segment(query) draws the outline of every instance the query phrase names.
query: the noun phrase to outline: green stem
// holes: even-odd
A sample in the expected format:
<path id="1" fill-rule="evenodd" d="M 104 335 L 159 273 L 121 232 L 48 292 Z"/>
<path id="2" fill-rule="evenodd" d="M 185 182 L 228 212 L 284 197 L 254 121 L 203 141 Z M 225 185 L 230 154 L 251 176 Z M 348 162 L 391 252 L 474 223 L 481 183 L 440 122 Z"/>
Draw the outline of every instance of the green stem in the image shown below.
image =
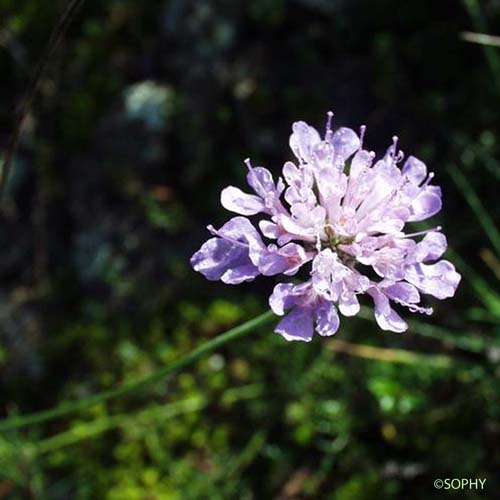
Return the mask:
<path id="1" fill-rule="evenodd" d="M 163 420 L 170 418 L 186 413 L 201 410 L 208 402 L 199 396 L 167 405 L 147 409 L 133 415 L 123 414 L 108 416 L 83 424 L 78 423 L 72 427 L 69 431 L 65 431 L 43 440 L 28 445 L 28 449 L 33 449 L 37 455 L 52 452 L 66 446 L 72 445 L 84 440 L 88 440 L 98 435 L 118 427 L 124 427 L 127 425 L 134 425 L 136 429 L 138 425 L 151 423 L 159 419 Z"/>
<path id="2" fill-rule="evenodd" d="M 275 317 L 273 312 L 269 311 L 206 342 L 195 349 L 187 355 L 171 365 L 161 368 L 145 377 L 125 383 L 115 388 L 101 392 L 87 398 L 76 401 L 67 402 L 53 408 L 36 413 L 12 417 L 0 422 L 0 432 L 52 420 L 87 408 L 92 406 L 139 390 L 169 377 L 193 364 L 205 355 L 214 351 L 223 345 L 235 339 L 240 338 L 257 328 L 267 323 Z"/>

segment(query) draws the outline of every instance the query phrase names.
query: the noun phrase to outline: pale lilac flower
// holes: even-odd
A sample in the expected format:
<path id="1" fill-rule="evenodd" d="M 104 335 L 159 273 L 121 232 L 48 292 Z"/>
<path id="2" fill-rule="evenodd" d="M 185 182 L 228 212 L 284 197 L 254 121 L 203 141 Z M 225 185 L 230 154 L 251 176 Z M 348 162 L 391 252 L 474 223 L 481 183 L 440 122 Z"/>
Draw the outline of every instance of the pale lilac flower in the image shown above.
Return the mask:
<path id="1" fill-rule="evenodd" d="M 275 182 L 271 173 L 263 167 L 254 167 L 247 159 L 249 194 L 232 185 L 221 192 L 221 203 L 226 209 L 237 214 L 219 229 L 208 227 L 213 236 L 191 258 L 192 267 L 210 280 L 220 280 L 228 284 L 237 284 L 255 279 L 259 275 L 271 276 L 281 274 L 293 276 L 300 272 L 302 278 L 276 285 L 269 301 L 271 309 L 283 318 L 275 330 L 288 340 L 311 341 L 314 331 L 324 336 L 334 335 L 339 326 L 339 315 L 354 316 L 360 311 L 359 295 L 366 295 L 373 300 L 376 321 L 383 330 L 402 332 L 409 327 L 393 307 L 395 303 L 413 312 L 431 314 L 433 309 L 421 305 L 421 293 L 441 299 L 453 296 L 461 278 L 449 261 L 440 259 L 448 246 L 440 227 L 412 233 L 405 232 L 408 223 L 424 221 L 439 212 L 442 206 L 440 188 L 430 184 L 434 176 L 423 162 L 411 156 L 399 167 L 405 156 L 397 149 L 397 136 L 382 158 L 375 160 L 375 154 L 363 149 L 365 127 L 361 127 L 359 136 L 349 128 L 330 129 L 333 113 L 329 112 L 325 136 L 321 137 L 317 130 L 302 121 L 293 124 L 290 145 L 297 162 L 288 161 L 284 164 L 281 177 Z M 262 218 L 253 225 L 246 217 L 258 215 Z"/>

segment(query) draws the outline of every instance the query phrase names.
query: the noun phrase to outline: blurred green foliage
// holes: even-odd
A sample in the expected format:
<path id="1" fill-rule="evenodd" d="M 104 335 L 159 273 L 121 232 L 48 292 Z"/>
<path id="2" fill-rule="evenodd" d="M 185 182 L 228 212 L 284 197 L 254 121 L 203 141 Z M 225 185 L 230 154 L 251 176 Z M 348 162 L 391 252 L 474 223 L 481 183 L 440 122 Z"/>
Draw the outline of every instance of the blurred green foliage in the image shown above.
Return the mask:
<path id="1" fill-rule="evenodd" d="M 267 327 L 226 346 L 168 382 L 52 422 L 0 433 L 0 498 L 145 500 L 150 499 L 267 499 L 330 498 L 336 500 L 395 498 L 497 498 L 500 485 L 500 293 L 498 181 L 500 174 L 498 49 L 463 42 L 461 31 L 493 32 L 500 24 L 499 1 L 398 2 L 394 0 L 256 0 L 240 2 L 225 0 L 87 0 L 43 78 L 13 166 L 0 222 L 0 408 L 5 417 L 37 411 L 67 400 L 79 399 L 166 366 L 205 341 L 265 310 L 272 279 L 235 288 L 205 281 L 188 267 L 188 259 L 206 237 L 205 224 L 219 225 L 226 217 L 219 205 L 219 189 L 228 184 L 242 184 L 246 172 L 241 162 L 248 155 L 276 172 L 288 156 L 287 141 L 291 122 L 303 118 L 321 127 L 327 109 L 335 110 L 337 124 L 368 126 L 367 143 L 381 152 L 396 132 L 403 148 L 428 163 L 443 191 L 445 207 L 437 222 L 445 227 L 451 245 L 450 256 L 464 276 L 457 298 L 436 304 L 433 318 L 416 318 L 404 336 L 379 332 L 365 308 L 360 317 L 344 320 L 336 340 L 317 339 L 309 345 L 288 344 Z M 20 100 L 65 1 L 0 0 L 0 150 L 5 150 Z M 485 490 L 440 491 L 433 488 L 434 478 L 487 478 Z"/>

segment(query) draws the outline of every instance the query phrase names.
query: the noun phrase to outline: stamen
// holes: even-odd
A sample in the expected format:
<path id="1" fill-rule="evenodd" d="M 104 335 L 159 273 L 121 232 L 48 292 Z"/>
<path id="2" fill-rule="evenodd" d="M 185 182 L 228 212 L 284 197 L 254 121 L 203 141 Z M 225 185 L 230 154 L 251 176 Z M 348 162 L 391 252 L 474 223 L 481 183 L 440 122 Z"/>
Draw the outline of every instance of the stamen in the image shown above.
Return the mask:
<path id="1" fill-rule="evenodd" d="M 433 314 L 433 309 L 430 307 L 426 308 L 426 307 L 419 306 L 415 304 L 409 303 L 402 300 L 396 298 L 392 298 L 393 301 L 403 306 L 408 307 L 409 311 L 413 313 L 418 313 L 422 314 L 431 315 Z"/>
<path id="2" fill-rule="evenodd" d="M 421 188 L 426 187 L 431 181 L 434 177 L 435 176 L 434 172 L 430 172 L 427 178 L 422 185 Z"/>
<path id="3" fill-rule="evenodd" d="M 433 311 L 432 307 L 428 307 L 428 308 L 415 305 L 411 305 L 403 304 L 408 306 L 410 312 L 424 314 L 428 315 L 432 315 Z"/>
<path id="4" fill-rule="evenodd" d="M 406 234 L 403 233 L 403 237 L 402 235 L 401 238 L 408 238 L 423 235 L 427 234 L 427 233 L 435 231 L 439 232 L 443 229 L 442 228 L 441 226 L 437 226 L 426 230 L 424 230 L 417 232 Z"/>
<path id="5" fill-rule="evenodd" d="M 411 180 L 407 177 L 403 177 L 403 178 L 399 186 L 398 190 L 402 190 L 409 184 L 411 184 Z"/>
<path id="6" fill-rule="evenodd" d="M 213 235 L 231 242 L 236 245 L 241 246 L 245 248 L 248 248 L 249 244 L 238 240 L 237 239 L 226 236 L 222 236 L 220 235 L 218 230 L 215 229 L 213 225 L 208 225 L 207 228 L 209 232 Z"/>
<path id="7" fill-rule="evenodd" d="M 362 215 L 358 223 L 358 228 L 369 218 L 377 215 L 376 211 L 386 207 L 390 203 L 393 201 L 394 197 L 398 194 L 399 188 L 394 188 L 389 194 L 385 196 L 380 200 L 372 207 L 368 211 L 365 215 Z"/>
<path id="8" fill-rule="evenodd" d="M 315 247 L 318 252 L 321 252 L 321 240 L 319 234 L 316 236 L 316 240 Z"/>
<path id="9" fill-rule="evenodd" d="M 250 171 L 252 171 L 253 168 L 251 163 L 250 158 L 248 158 L 244 160 L 244 162 L 249 170 Z"/>
<path id="10" fill-rule="evenodd" d="M 360 147 L 364 146 L 363 145 L 366 129 L 366 125 L 362 125 L 361 127 L 360 125 Z"/>
<path id="11" fill-rule="evenodd" d="M 334 114 L 332 111 L 328 111 L 327 114 L 327 121 L 325 135 L 325 142 L 330 142 L 332 134 L 331 125 L 332 125 L 332 121 Z"/>
<path id="12" fill-rule="evenodd" d="M 390 155 L 394 158 L 396 154 L 397 146 L 399 138 L 396 135 L 392 137 L 393 144 L 392 145 L 391 151 L 392 155 Z"/>

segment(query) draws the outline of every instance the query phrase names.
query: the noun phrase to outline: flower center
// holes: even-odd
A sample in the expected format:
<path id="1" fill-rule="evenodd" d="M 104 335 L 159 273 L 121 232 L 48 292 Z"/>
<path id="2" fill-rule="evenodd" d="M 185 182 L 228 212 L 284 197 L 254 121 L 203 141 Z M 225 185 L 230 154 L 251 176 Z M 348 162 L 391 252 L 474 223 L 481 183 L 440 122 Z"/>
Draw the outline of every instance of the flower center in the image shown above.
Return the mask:
<path id="1" fill-rule="evenodd" d="M 329 225 L 325 227 L 325 233 L 327 237 L 327 241 L 322 241 L 322 249 L 329 248 L 336 253 L 340 261 L 345 264 L 352 263 L 353 257 L 343 251 L 338 247 L 341 245 L 349 245 L 354 241 L 354 237 L 341 236 L 335 233 L 332 227 Z"/>

